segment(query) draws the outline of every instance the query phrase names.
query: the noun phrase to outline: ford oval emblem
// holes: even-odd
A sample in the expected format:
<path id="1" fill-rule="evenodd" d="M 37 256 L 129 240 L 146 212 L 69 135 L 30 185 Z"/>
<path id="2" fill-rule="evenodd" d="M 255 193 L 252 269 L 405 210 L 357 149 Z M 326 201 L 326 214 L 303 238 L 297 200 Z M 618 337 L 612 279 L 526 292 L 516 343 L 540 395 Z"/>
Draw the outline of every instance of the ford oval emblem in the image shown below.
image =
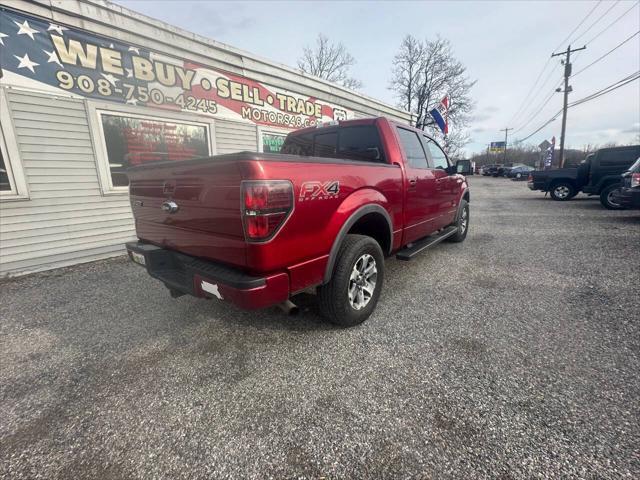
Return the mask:
<path id="1" fill-rule="evenodd" d="M 177 212 L 179 208 L 179 206 L 173 201 L 166 201 L 162 203 L 161 208 L 164 211 L 171 214 Z"/>

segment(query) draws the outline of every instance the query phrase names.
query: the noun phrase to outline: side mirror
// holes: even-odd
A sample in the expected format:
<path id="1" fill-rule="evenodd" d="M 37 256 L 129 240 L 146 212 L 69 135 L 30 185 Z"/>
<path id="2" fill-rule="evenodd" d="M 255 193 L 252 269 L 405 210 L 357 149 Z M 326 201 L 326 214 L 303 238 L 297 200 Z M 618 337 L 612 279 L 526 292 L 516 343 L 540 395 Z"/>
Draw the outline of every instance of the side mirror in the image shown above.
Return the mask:
<path id="1" fill-rule="evenodd" d="M 471 173 L 471 162 L 467 160 L 461 160 L 456 162 L 455 170 L 455 174 L 456 173 L 464 175 L 470 175 Z"/>

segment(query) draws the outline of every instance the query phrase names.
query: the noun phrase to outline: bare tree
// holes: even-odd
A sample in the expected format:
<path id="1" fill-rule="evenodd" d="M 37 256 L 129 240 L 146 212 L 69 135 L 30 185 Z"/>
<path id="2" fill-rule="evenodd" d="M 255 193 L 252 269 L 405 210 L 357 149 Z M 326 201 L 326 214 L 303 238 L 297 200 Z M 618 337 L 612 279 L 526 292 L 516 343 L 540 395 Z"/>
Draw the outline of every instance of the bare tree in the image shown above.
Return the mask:
<path id="1" fill-rule="evenodd" d="M 302 56 L 298 61 L 298 67 L 305 73 L 307 73 L 354 90 L 362 88 L 363 83 L 349 75 L 349 70 L 356 62 L 352 55 L 348 53 L 346 49 L 342 43 L 332 44 L 327 36 L 319 34 L 317 38 L 315 47 L 304 47 Z"/>
<path id="2" fill-rule="evenodd" d="M 399 106 L 413 113 L 416 117 L 415 126 L 442 138 L 436 123 L 429 112 L 436 107 L 445 95 L 449 97 L 448 119 L 455 129 L 446 141 L 451 151 L 457 151 L 469 141 L 468 135 L 456 131 L 463 129 L 470 122 L 470 116 L 474 106 L 471 97 L 471 90 L 476 82 L 469 79 L 463 64 L 454 57 L 449 41 L 441 38 L 422 42 L 408 34 L 403 40 L 393 62 L 393 75 L 389 88 L 396 93 L 399 100 Z"/>

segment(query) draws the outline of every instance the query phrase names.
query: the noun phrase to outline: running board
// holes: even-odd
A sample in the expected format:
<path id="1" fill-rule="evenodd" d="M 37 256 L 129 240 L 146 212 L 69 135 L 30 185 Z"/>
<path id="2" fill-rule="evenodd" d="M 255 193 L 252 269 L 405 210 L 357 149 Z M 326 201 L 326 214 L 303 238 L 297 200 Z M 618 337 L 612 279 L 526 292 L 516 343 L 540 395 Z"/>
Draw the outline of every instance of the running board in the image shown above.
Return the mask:
<path id="1" fill-rule="evenodd" d="M 450 226 L 441 231 L 440 233 L 426 237 L 415 242 L 409 247 L 407 247 L 397 252 L 396 257 L 398 260 L 408 261 L 423 251 L 439 243 L 457 233 L 458 229 L 456 226 Z"/>

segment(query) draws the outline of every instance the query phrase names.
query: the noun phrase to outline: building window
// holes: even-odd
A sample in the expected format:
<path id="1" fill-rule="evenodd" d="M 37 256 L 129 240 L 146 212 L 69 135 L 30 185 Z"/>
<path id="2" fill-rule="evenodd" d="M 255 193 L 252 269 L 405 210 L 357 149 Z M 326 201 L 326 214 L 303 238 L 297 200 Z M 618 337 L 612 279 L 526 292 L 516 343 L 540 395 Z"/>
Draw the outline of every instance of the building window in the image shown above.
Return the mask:
<path id="1" fill-rule="evenodd" d="M 273 127 L 258 126 L 257 129 L 259 151 L 266 153 L 280 153 L 286 138 L 290 130 Z"/>
<path id="2" fill-rule="evenodd" d="M 286 134 L 273 133 L 269 132 L 262 132 L 262 148 L 264 153 L 279 153 L 286 138 Z"/>
<path id="3" fill-rule="evenodd" d="M 19 156 L 18 147 L 11 123 L 11 116 L 8 107 L 3 89 L 0 89 L 0 115 L 1 119 L 0 126 L 0 199 L 14 200 L 21 199 L 28 199 L 28 193 L 25 178 Z"/>
<path id="4" fill-rule="evenodd" d="M 95 110 L 97 121 L 96 125 L 102 145 L 98 152 L 101 180 L 104 193 L 119 193 L 128 191 L 128 178 L 126 172 L 129 167 L 160 161 L 181 161 L 209 156 L 213 153 L 211 124 L 177 119 L 106 110 Z"/>

